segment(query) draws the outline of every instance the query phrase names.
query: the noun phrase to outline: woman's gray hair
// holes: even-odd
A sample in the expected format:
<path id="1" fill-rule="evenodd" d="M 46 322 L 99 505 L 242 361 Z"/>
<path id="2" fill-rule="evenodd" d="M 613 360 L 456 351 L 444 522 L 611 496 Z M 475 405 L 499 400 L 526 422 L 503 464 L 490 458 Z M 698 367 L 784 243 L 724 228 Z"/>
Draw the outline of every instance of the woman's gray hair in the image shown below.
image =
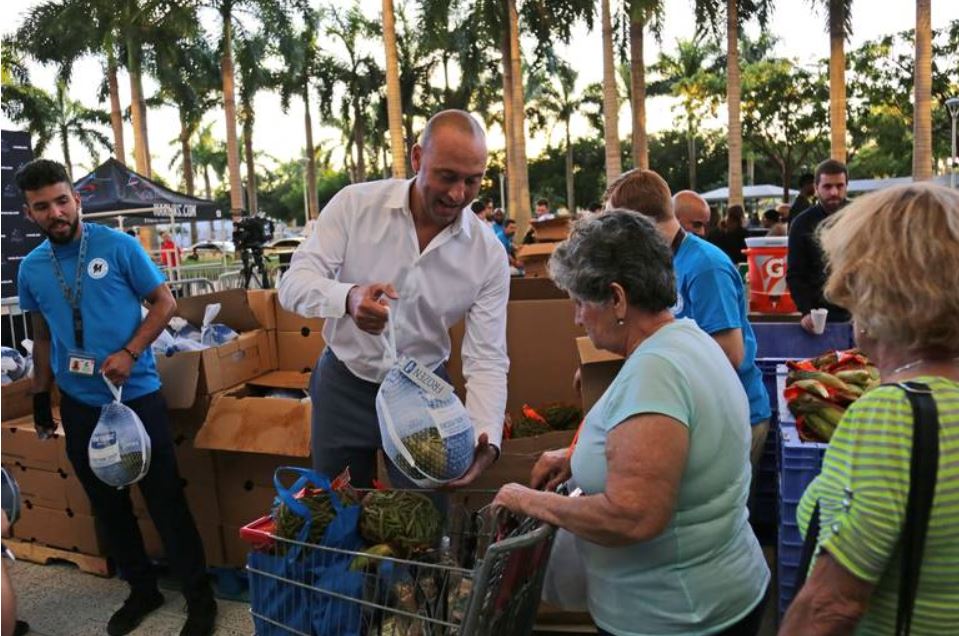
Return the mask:
<path id="1" fill-rule="evenodd" d="M 558 246 L 549 261 L 549 271 L 554 283 L 578 299 L 595 302 L 607 302 L 613 297 L 611 283 L 619 283 L 625 290 L 629 304 L 644 311 L 657 313 L 673 306 L 676 302 L 676 289 L 671 250 L 652 222 L 638 213 L 623 209 L 614 209 L 577 222 L 569 238 Z"/>

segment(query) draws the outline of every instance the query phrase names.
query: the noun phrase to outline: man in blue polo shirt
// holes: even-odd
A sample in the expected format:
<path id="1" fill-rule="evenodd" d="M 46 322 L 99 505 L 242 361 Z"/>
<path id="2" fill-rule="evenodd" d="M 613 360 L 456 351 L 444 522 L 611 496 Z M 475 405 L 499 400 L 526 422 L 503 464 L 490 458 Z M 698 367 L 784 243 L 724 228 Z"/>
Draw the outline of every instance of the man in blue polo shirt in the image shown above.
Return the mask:
<path id="1" fill-rule="evenodd" d="M 132 589 L 130 596 L 108 622 L 107 631 L 112 636 L 129 633 L 150 613 L 164 603 L 133 512 L 128 490 L 111 487 L 94 476 L 89 464 L 88 444 L 102 407 L 114 399 L 101 374 L 122 388 L 123 402 L 137 413 L 151 439 L 152 454 L 149 472 L 138 484 L 187 601 L 188 617 L 181 634 L 204 635 L 213 631 L 216 607 L 207 577 L 202 543 L 183 493 L 151 345 L 175 310 L 175 300 L 156 266 L 134 238 L 111 229 L 81 222 L 80 201 L 62 165 L 40 158 L 23 166 L 16 174 L 16 183 L 25 196 L 24 212 L 48 238 L 21 262 L 18 277 L 21 309 L 30 312 L 34 339 L 34 419 L 38 434 L 43 439 L 57 429 L 51 413 L 50 389 L 54 377 L 61 393 L 60 411 L 69 459 L 104 530 L 108 550 Z M 146 317 L 141 319 L 141 304 L 144 299 L 151 305 Z"/>
<path id="2" fill-rule="evenodd" d="M 683 230 L 674 213 L 669 187 L 661 177 L 653 171 L 635 169 L 621 175 L 607 190 L 605 197 L 607 206 L 635 210 L 651 218 L 672 249 L 677 288 L 677 304 L 671 310 L 675 318 L 691 318 L 721 346 L 738 374 L 749 401 L 752 438 L 750 458 L 753 468 L 757 466 L 769 428 L 771 409 L 760 371 L 755 362 L 757 345 L 747 314 L 747 306 L 742 279 L 728 256 L 715 246 Z M 708 213 L 708 204 L 699 196 L 704 214 Z"/>

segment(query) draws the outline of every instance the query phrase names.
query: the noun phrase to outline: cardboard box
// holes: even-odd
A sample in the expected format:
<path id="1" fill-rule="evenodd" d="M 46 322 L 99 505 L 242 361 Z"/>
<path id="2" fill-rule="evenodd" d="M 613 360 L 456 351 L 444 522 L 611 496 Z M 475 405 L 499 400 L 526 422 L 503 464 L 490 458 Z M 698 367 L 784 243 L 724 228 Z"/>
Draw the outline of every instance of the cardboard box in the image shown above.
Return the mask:
<path id="1" fill-rule="evenodd" d="M 307 333 L 296 331 L 298 332 L 276 331 L 277 367 L 280 370 L 298 371 L 309 373 L 314 367 L 325 346 L 325 342 L 321 330 L 303 330 Z"/>
<path id="2" fill-rule="evenodd" d="M 63 509 L 53 509 L 34 506 L 30 508 L 24 507 L 21 512 L 21 517 L 13 528 L 15 538 L 25 541 L 32 541 L 59 548 L 97 556 L 105 554 L 105 548 L 98 535 L 94 516 L 73 513 Z"/>
<path id="3" fill-rule="evenodd" d="M 521 246 L 517 253 L 517 258 L 523 262 L 524 275 L 531 278 L 542 277 L 548 277 L 548 262 L 550 257 L 555 250 L 557 243 L 537 243 Z"/>
<path id="4" fill-rule="evenodd" d="M 201 324 L 206 305 L 219 302 L 222 306 L 216 321 L 227 325 L 240 334 L 238 338 L 226 344 L 200 351 L 180 352 L 169 357 L 162 356 L 157 359 L 157 368 L 163 383 L 163 394 L 170 409 L 190 409 L 198 396 L 211 395 L 271 370 L 270 346 L 266 330 L 261 328 L 252 310 L 245 290 L 229 290 L 178 300 L 177 314 L 195 325 Z"/>
<path id="5" fill-rule="evenodd" d="M 68 511 L 77 514 L 93 516 L 92 506 L 82 484 L 75 475 L 69 474 L 65 481 L 65 486 L 67 505 Z"/>
<path id="6" fill-rule="evenodd" d="M 539 220 L 531 220 L 531 225 L 533 229 L 535 237 L 538 242 L 558 242 L 568 239 L 571 230 L 572 222 L 571 217 L 565 216 L 553 216 L 555 217 Z"/>
<path id="7" fill-rule="evenodd" d="M 66 483 L 68 476 L 63 470 L 49 471 L 15 465 L 7 468 L 16 481 L 20 489 L 21 499 L 24 505 L 43 508 L 64 509 L 68 507 Z"/>
<path id="8" fill-rule="evenodd" d="M 224 565 L 230 567 L 244 567 L 247 562 L 247 556 L 250 551 L 250 545 L 242 540 L 239 535 L 240 525 L 223 524 L 222 529 L 222 533 L 224 553 Z"/>
<path id="9" fill-rule="evenodd" d="M 247 298 L 251 310 L 260 327 L 267 330 L 272 330 L 276 329 L 276 298 L 277 294 L 276 290 L 271 289 L 267 290 L 257 290 L 247 290 Z"/>
<path id="10" fill-rule="evenodd" d="M 213 463 L 213 453 L 208 450 L 195 448 L 193 436 L 187 437 L 183 435 L 179 435 L 174 438 L 174 448 L 177 462 L 178 472 L 182 478 L 191 484 L 213 485 L 215 481 L 215 475 Z"/>
<path id="11" fill-rule="evenodd" d="M 33 415 L 32 378 L 22 378 L 0 387 L 0 420 L 7 421 Z M 51 400 L 53 405 L 59 405 L 59 392 L 54 384 L 51 390 Z"/>
<path id="12" fill-rule="evenodd" d="M 305 390 L 308 386 L 309 374 L 292 371 L 274 371 L 233 389 L 214 396 L 206 421 L 197 434 L 194 444 L 197 448 L 283 455 L 297 457 L 308 457 L 310 453 L 311 417 L 311 403 L 307 400 L 301 400 L 262 397 L 263 391 L 272 388 L 289 388 Z"/>
<path id="13" fill-rule="evenodd" d="M 621 368 L 624 360 L 621 356 L 607 351 L 597 349 L 588 337 L 581 337 L 576 340 L 576 344 L 579 355 L 580 363 L 582 395 L 582 402 L 584 413 L 589 411 L 604 393 Z"/>
<path id="14" fill-rule="evenodd" d="M 563 299 L 569 298 L 568 293 L 557 287 L 551 279 L 547 278 L 533 278 L 513 277 L 510 282 L 509 301 L 536 300 Z"/>
<path id="15" fill-rule="evenodd" d="M 274 475 L 278 467 L 285 466 L 308 468 L 312 466 L 310 457 L 298 457 L 252 453 L 223 451 L 214 453 L 214 463 L 218 481 L 231 481 L 243 483 L 249 482 L 253 485 L 270 488 L 274 487 Z M 290 484 L 291 478 L 284 478 L 284 483 Z"/>
<path id="16" fill-rule="evenodd" d="M 324 319 L 320 318 L 308 318 L 287 310 L 282 307 L 277 298 L 276 306 L 276 327 L 277 331 L 302 333 L 305 331 L 304 335 L 314 332 L 318 332 L 322 331 L 324 324 Z"/>
<path id="17" fill-rule="evenodd" d="M 513 482 L 528 485 L 532 469 L 542 452 L 569 447 L 575 435 L 575 430 L 569 431 L 557 431 L 534 437 L 507 440 L 503 441 L 500 458 L 472 484 L 471 488 L 497 490 L 505 484 Z"/>
<path id="18" fill-rule="evenodd" d="M 73 470 L 66 455 L 65 440 L 62 428 L 58 428 L 57 433 L 50 438 L 42 440 L 37 436 L 32 415 L 0 423 L 0 445 L 4 464 L 10 465 L 17 464 L 24 467 L 54 472 L 60 469 L 67 473 Z M 59 410 L 55 406 L 53 410 L 54 419 L 59 421 Z"/>
<path id="19" fill-rule="evenodd" d="M 220 502 L 220 512 L 221 522 L 225 525 L 243 526 L 261 517 L 270 513 L 276 494 L 275 488 L 255 484 L 249 480 L 236 475 L 225 477 L 217 482 L 217 495 Z"/>

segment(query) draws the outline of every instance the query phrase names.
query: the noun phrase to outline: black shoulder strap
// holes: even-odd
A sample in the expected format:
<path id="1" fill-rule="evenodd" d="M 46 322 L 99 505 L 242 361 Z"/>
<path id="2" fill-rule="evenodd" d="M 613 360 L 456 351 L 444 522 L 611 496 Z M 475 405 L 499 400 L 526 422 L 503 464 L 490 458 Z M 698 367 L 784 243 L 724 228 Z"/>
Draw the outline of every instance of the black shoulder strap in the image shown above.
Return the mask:
<path id="1" fill-rule="evenodd" d="M 925 383 L 907 382 L 898 385 L 905 391 L 913 410 L 914 431 L 910 473 L 910 484 L 905 517 L 905 522 L 901 538 L 902 562 L 897 619 L 896 634 L 901 636 L 909 633 L 915 600 L 917 593 L 925 541 L 935 492 L 939 454 L 939 425 L 936 405 L 930 388 Z"/>
<path id="2" fill-rule="evenodd" d="M 794 586 L 794 599 L 798 594 L 806 580 L 811 563 L 817 547 L 820 531 L 820 502 L 817 500 L 810 518 L 805 537 L 799 563 Z"/>

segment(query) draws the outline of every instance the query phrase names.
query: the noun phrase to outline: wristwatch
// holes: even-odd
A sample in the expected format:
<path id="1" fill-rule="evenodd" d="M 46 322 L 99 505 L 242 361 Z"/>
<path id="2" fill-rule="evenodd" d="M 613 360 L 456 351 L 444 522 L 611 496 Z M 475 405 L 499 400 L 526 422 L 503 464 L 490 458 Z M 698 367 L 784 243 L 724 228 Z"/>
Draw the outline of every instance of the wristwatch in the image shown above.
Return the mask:
<path id="1" fill-rule="evenodd" d="M 140 354 L 136 353 L 130 349 L 125 346 L 121 348 L 121 349 L 131 356 L 134 362 L 138 361 L 139 357 Z"/>

